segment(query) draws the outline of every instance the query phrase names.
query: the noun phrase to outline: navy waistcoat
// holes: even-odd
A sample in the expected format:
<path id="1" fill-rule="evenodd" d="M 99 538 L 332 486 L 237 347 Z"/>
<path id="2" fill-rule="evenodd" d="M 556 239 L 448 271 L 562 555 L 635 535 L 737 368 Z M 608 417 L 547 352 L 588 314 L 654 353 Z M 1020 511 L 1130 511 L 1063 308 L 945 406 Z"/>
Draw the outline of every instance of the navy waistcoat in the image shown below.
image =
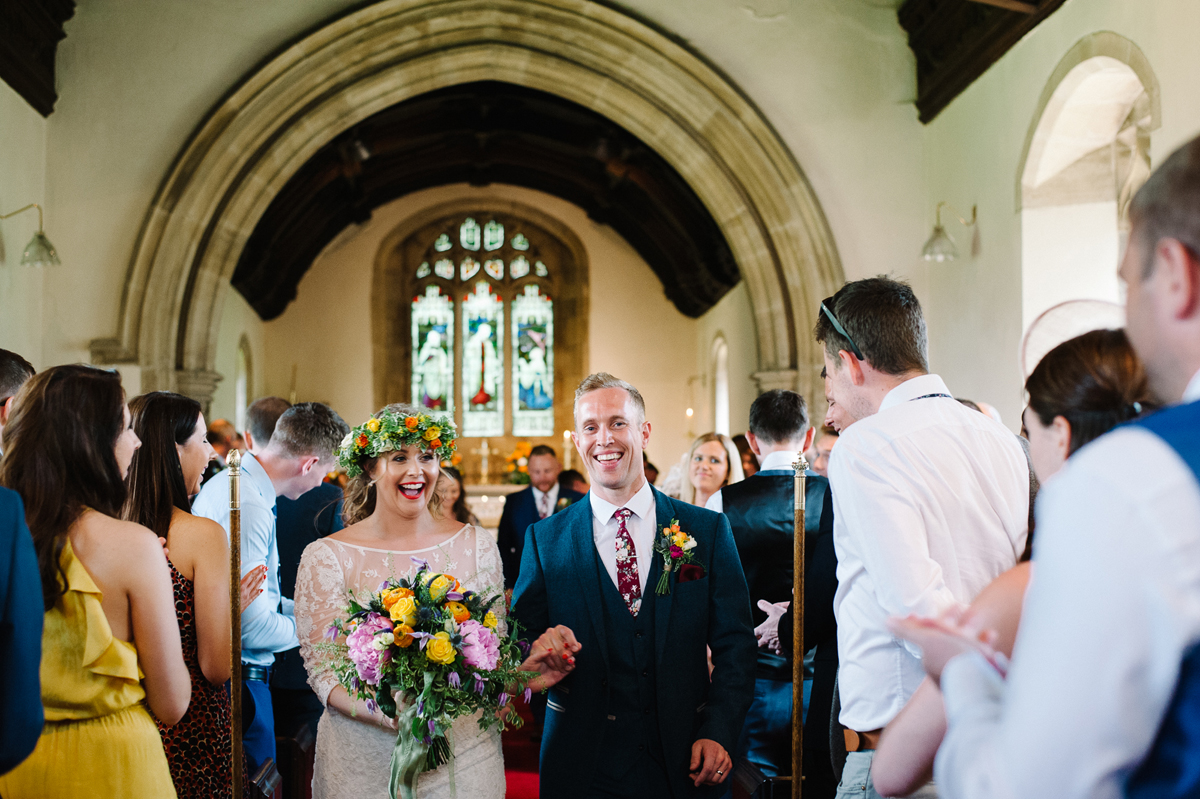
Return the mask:
<path id="1" fill-rule="evenodd" d="M 605 769 L 611 777 L 618 778 L 627 773 L 644 753 L 661 763 L 661 754 L 655 685 L 656 676 L 654 642 L 655 585 L 659 569 L 657 555 L 643 589 L 642 603 L 637 617 L 633 617 L 596 552 L 594 556 L 601 590 L 606 639 L 608 643 L 609 689 L 607 716 L 600 748 Z"/>
<path id="2" fill-rule="evenodd" d="M 1156 738 L 1147 756 L 1131 777 L 1126 787 L 1127 799 L 1181 799 L 1185 797 L 1200 797 L 1200 643 L 1185 652 L 1176 688 Z M 1200 484 L 1200 401 L 1165 410 L 1133 423 L 1157 435 L 1174 450 L 1191 469 Z"/>

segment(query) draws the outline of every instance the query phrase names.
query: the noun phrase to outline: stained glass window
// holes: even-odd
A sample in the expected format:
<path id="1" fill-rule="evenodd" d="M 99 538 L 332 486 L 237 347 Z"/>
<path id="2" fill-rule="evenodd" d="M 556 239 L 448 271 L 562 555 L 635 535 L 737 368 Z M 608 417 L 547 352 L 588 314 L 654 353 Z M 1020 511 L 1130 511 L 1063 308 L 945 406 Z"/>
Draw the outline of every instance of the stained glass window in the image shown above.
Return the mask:
<path id="1" fill-rule="evenodd" d="M 464 296 L 462 305 L 463 319 L 463 341 L 462 380 L 463 416 L 462 435 L 467 436 L 499 436 L 504 434 L 504 402 L 502 386 L 504 375 L 503 352 L 503 331 L 504 309 L 502 299 L 492 292 L 491 285 L 484 279 L 476 283 L 474 292 Z"/>
<path id="2" fill-rule="evenodd" d="M 455 316 L 452 298 L 441 294 L 441 289 L 435 285 L 428 285 L 424 295 L 414 298 L 412 306 L 413 375 L 412 384 L 412 404 L 440 411 L 453 411 L 454 359 L 453 337 Z"/>
<path id="3" fill-rule="evenodd" d="M 491 220 L 483 228 L 484 248 L 488 251 L 493 251 L 498 249 L 503 246 L 504 240 L 504 226 L 496 220 Z"/>
<path id="4" fill-rule="evenodd" d="M 417 289 L 411 303 L 412 403 L 455 416 L 463 437 L 542 437 L 555 435 L 553 276 L 546 262 L 556 267 L 552 250 L 544 250 L 537 234 L 531 239 L 519 230 L 519 222 L 484 212 L 446 220 L 427 244 L 412 273 Z"/>
<path id="5" fill-rule="evenodd" d="M 527 285 L 512 301 L 513 410 L 513 435 L 541 436 L 554 434 L 553 310 L 552 299 L 541 295 L 538 285 Z"/>
<path id="6" fill-rule="evenodd" d="M 460 243 L 465 249 L 477 252 L 480 248 L 481 229 L 477 222 L 472 218 L 468 217 L 460 227 Z"/>

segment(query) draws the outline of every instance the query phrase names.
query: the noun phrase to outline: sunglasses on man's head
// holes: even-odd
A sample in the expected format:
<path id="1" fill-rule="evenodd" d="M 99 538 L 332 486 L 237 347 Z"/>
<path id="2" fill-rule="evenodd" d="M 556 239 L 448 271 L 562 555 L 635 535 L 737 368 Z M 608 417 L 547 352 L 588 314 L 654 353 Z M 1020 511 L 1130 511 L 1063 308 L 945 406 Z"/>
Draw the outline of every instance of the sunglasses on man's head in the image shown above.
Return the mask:
<path id="1" fill-rule="evenodd" d="M 831 296 L 820 303 L 820 311 L 824 313 L 837 333 L 846 339 L 854 356 L 861 361 L 865 360 L 864 356 L 846 330 L 834 314 L 832 309 L 834 305 L 834 297 Z"/>

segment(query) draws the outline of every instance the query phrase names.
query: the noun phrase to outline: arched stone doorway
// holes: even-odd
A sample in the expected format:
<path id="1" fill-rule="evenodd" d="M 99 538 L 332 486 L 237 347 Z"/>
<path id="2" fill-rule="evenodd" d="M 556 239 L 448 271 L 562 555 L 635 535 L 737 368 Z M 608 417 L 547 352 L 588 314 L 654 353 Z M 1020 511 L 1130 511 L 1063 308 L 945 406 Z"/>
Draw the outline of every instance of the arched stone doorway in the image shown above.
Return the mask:
<path id="1" fill-rule="evenodd" d="M 1150 134 L 1160 126 L 1160 87 L 1147 59 L 1134 43 L 1112 32 L 1098 32 L 1082 39 L 1064 56 L 1047 83 L 1029 132 L 1018 178 L 1017 201 L 1022 223 L 1022 282 L 1023 328 L 1027 328 L 1042 312 L 1065 301 L 1081 299 L 1122 302 L 1116 270 L 1128 230 L 1128 207 L 1133 195 L 1150 174 Z"/>
<path id="2" fill-rule="evenodd" d="M 816 302 L 842 283 L 842 270 L 826 220 L 798 164 L 757 109 L 737 89 L 693 53 L 644 24 L 614 10 L 582 0 L 456 0 L 425 6 L 390 0 L 341 17 L 293 45 L 250 76 L 211 113 L 177 159 L 147 214 L 127 276 L 117 337 L 92 342 L 92 359 L 99 363 L 135 363 L 141 367 L 143 388 L 175 388 L 207 402 L 220 375 L 213 370 L 222 300 L 238 258 L 262 214 L 289 178 L 322 146 L 369 115 L 426 92 L 471 81 L 499 80 L 555 94 L 600 112 L 648 144 L 684 177 L 718 224 L 746 281 L 754 312 L 759 355 L 758 381 L 763 388 L 787 386 L 812 394 L 822 358 L 810 336 Z"/>

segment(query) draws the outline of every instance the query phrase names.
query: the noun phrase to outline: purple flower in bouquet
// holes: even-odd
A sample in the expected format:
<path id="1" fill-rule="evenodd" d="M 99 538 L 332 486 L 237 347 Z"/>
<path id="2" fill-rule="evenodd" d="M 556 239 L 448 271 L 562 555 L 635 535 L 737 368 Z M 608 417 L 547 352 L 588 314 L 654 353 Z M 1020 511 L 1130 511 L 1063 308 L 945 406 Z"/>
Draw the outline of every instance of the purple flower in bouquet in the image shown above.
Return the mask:
<path id="1" fill-rule="evenodd" d="M 499 699 L 498 707 L 505 707 L 509 699 L 509 695 L 506 693 L 502 693 Z"/>
<path id="2" fill-rule="evenodd" d="M 526 687 L 524 691 L 524 700 L 527 705 L 531 700 L 533 691 L 530 687 Z"/>
<path id="3" fill-rule="evenodd" d="M 448 682 L 451 687 L 458 689 L 461 687 L 461 678 L 457 672 L 451 672 L 448 677 Z"/>
<path id="4" fill-rule="evenodd" d="M 326 630 L 324 634 L 325 641 L 333 641 L 337 638 L 339 631 L 337 624 L 331 624 Z"/>
<path id="5" fill-rule="evenodd" d="M 392 629 L 392 622 L 388 618 L 376 613 L 370 613 L 367 617 L 347 638 L 347 644 L 349 648 L 348 656 L 353 663 L 360 678 L 365 682 L 377 687 L 380 680 L 379 668 L 381 663 L 381 652 L 375 649 L 372 644 L 376 633 Z"/>
<path id="6" fill-rule="evenodd" d="M 459 631 L 462 637 L 462 651 L 466 663 L 472 667 L 486 671 L 490 671 L 495 669 L 499 660 L 499 642 L 495 634 L 481 623 L 473 620 L 469 620 L 460 624 Z"/>

